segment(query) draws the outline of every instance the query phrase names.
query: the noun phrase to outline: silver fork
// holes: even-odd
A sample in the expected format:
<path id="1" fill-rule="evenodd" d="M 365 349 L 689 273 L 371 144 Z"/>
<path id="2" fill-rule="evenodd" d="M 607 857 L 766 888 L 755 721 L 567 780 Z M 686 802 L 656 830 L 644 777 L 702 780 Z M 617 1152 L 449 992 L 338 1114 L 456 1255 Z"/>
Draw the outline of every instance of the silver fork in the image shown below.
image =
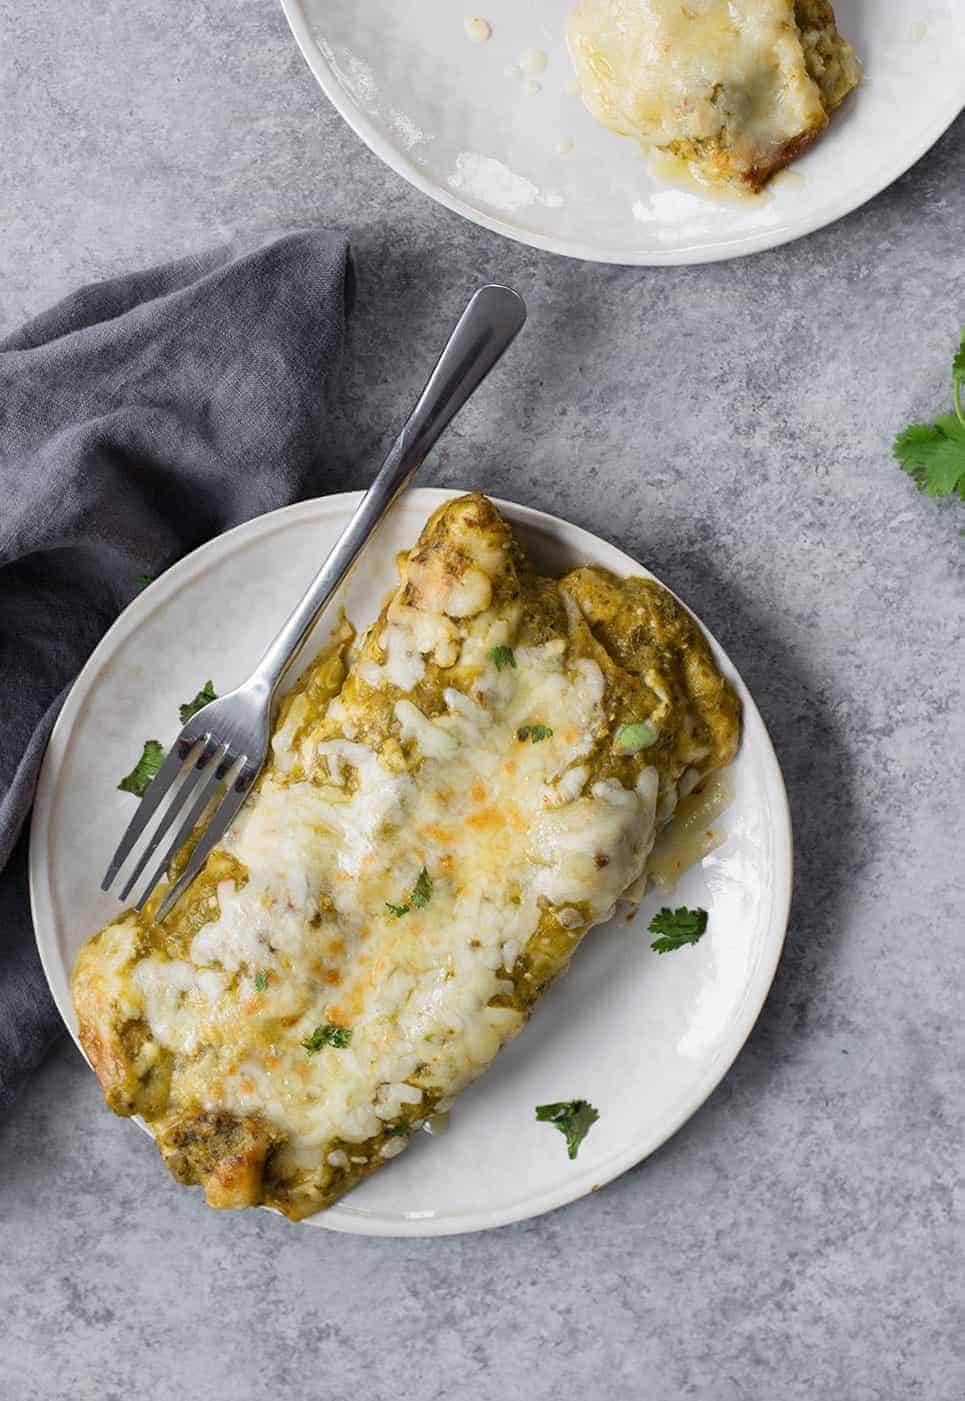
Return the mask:
<path id="1" fill-rule="evenodd" d="M 273 698 L 279 684 L 300 651 L 319 616 L 388 511 L 449 423 L 504 353 L 526 321 L 526 307 L 519 295 L 505 286 L 486 285 L 474 294 L 450 337 L 415 406 L 391 448 L 382 467 L 332 551 L 250 677 L 236 689 L 206 705 L 186 722 L 145 794 L 110 863 L 101 888 L 107 891 L 157 815 L 158 819 L 119 895 L 125 900 L 183 812 L 187 809 L 134 906 L 140 911 L 212 803 L 216 803 L 181 875 L 171 886 L 153 918 L 163 920 L 188 887 L 237 814 L 267 757 Z"/>

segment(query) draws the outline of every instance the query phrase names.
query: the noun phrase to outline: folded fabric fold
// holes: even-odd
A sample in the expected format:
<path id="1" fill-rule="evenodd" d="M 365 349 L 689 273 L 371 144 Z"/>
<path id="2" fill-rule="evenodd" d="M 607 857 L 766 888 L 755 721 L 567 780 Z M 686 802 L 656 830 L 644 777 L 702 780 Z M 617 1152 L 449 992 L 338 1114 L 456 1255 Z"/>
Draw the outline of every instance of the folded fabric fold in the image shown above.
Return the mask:
<path id="1" fill-rule="evenodd" d="M 26 1074 L 39 1062 L 60 1026 L 33 944 L 25 876 L 26 822 L 47 737 L 69 685 L 107 627 L 151 577 L 206 540 L 249 518 L 326 489 L 325 432 L 329 390 L 341 356 L 353 285 L 347 240 L 338 232 L 306 229 L 263 241 L 230 244 L 190 258 L 82 288 L 0 343 L 0 780 L 0 1109 L 11 1100 Z"/>

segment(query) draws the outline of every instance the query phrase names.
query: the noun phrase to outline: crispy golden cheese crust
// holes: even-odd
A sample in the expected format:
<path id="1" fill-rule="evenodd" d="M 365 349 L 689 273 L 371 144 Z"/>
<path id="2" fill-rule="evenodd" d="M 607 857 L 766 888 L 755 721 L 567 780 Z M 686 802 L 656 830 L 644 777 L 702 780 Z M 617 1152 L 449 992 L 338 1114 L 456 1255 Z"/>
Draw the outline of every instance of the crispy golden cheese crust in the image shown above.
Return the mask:
<path id="1" fill-rule="evenodd" d="M 279 709 L 272 759 L 260 779 L 247 821 L 215 852 L 179 907 L 159 926 L 129 910 L 82 947 L 71 983 L 82 1043 L 113 1111 L 147 1120 L 170 1172 L 183 1184 L 200 1184 L 213 1208 L 269 1204 L 295 1220 L 326 1207 L 405 1146 L 409 1132 L 447 1104 L 524 1024 L 540 994 L 566 967 L 586 929 L 608 917 L 617 898 L 638 894 L 655 829 L 669 820 L 678 795 L 733 759 L 739 738 L 739 703 L 692 617 L 658 584 L 582 567 L 558 582 L 534 575 L 507 525 L 488 500 L 475 494 L 446 503 L 430 518 L 415 548 L 400 560 L 401 583 L 344 668 L 352 630 L 344 628 Z M 284 921 L 294 919 L 292 884 L 273 905 L 269 883 L 261 896 L 258 961 L 272 969 L 267 991 L 254 985 L 255 964 L 209 943 L 233 910 L 250 910 L 261 875 L 253 834 L 261 811 L 337 798 L 336 811 L 363 810 L 370 758 L 379 802 L 394 783 L 407 795 L 406 817 L 383 811 L 371 830 L 378 839 L 350 880 L 337 836 L 318 837 L 311 818 L 289 829 L 321 841 L 302 862 L 327 864 L 288 954 Z M 423 960 L 427 963 L 405 995 L 433 1007 L 441 988 L 466 988 L 450 1028 L 422 1033 L 379 999 Z M 394 919 L 385 908 L 421 863 L 431 867 L 436 888 L 428 907 Z M 499 921 L 519 922 L 520 940 L 493 944 L 495 972 L 464 960 L 488 952 L 486 903 L 503 879 Z M 535 822 L 544 824 L 540 844 L 559 843 L 562 866 L 537 865 L 537 886 L 529 893 L 527 839 Z M 351 1047 L 307 1054 L 303 1035 L 315 1023 L 355 1029 Z M 643 752 L 622 753 L 613 741 L 619 728 L 647 718 L 660 738 Z M 518 738 L 518 716 L 543 717 L 551 695 L 558 734 L 539 745 Z M 493 638 L 513 649 L 517 663 L 497 672 L 491 660 Z M 418 1048 L 407 1060 L 384 1060 L 393 1037 Z M 187 991 L 158 993 L 158 978 L 177 974 Z M 465 870 L 471 857 L 480 863 L 481 898 Z M 204 1002 L 193 980 L 217 979 Z M 240 914 L 228 940 L 250 937 Z M 547 811 L 526 808 L 536 788 Z"/>
<path id="2" fill-rule="evenodd" d="M 124 967 L 149 945 L 146 938 L 127 939 L 119 961 L 116 956 L 117 936 L 112 926 L 99 935 L 96 951 L 90 942 L 81 952 L 71 980 L 72 998 L 77 1015 L 79 1040 L 102 1087 L 107 1105 L 119 1116 L 141 1115 L 150 1120 L 167 1105 L 172 1057 L 155 1043 L 144 1020 L 126 1015 L 126 999 L 115 969 Z"/>
<path id="3" fill-rule="evenodd" d="M 207 1205 L 217 1209 L 240 1208 L 259 1204 L 263 1201 L 265 1168 L 269 1150 L 279 1139 L 260 1118 L 252 1116 L 241 1117 L 226 1111 L 203 1111 L 185 1114 L 166 1125 L 158 1134 L 158 1145 L 166 1164 L 174 1177 L 184 1185 L 203 1184 Z"/>

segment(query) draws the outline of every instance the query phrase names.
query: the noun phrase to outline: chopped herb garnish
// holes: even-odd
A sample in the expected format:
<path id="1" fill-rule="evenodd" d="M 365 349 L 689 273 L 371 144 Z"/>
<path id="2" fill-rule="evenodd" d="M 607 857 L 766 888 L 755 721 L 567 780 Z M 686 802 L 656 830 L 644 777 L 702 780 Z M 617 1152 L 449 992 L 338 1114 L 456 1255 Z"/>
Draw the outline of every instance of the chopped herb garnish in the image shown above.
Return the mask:
<path id="1" fill-rule="evenodd" d="M 119 782 L 118 789 L 131 793 L 142 799 L 148 787 L 165 760 L 165 750 L 158 740 L 145 741 L 142 754 L 132 771 Z"/>
<path id="2" fill-rule="evenodd" d="M 622 725 L 615 735 L 615 744 L 618 751 L 624 754 L 632 754 L 652 746 L 656 742 L 658 735 L 656 728 L 650 723 L 646 721 Z"/>
<path id="3" fill-rule="evenodd" d="M 569 1159 L 575 1159 L 581 1144 L 592 1126 L 599 1119 L 599 1113 L 589 1102 L 579 1099 L 574 1101 L 545 1104 L 536 1107 L 536 1120 L 553 1123 L 565 1136 Z"/>
<path id="4" fill-rule="evenodd" d="M 408 1137 L 412 1131 L 412 1126 L 407 1120 L 402 1120 L 387 1127 L 387 1134 L 392 1137 Z"/>
<path id="5" fill-rule="evenodd" d="M 940 414 L 932 424 L 912 424 L 897 436 L 893 445 L 893 455 L 925 494 L 937 497 L 956 494 L 965 501 L 965 410 L 962 405 L 962 387 L 965 382 L 965 329 L 963 329 L 960 347 L 952 362 L 954 413 Z"/>
<path id="6" fill-rule="evenodd" d="M 158 772 L 166 756 L 165 748 L 156 740 L 148 740 L 144 745 L 141 757 L 132 771 L 117 785 L 120 790 L 131 793 L 139 798 L 143 797 L 150 782 Z M 217 698 L 210 679 L 191 701 L 179 707 L 181 725 L 183 725 L 196 713 L 206 705 Z M 140 576 L 143 581 L 150 582 L 149 576 Z"/>
<path id="7" fill-rule="evenodd" d="M 400 906 L 386 901 L 386 907 L 394 917 L 399 918 L 406 914 L 413 908 L 423 908 L 428 904 L 433 892 L 433 881 L 424 865 L 420 872 L 408 901 Z"/>
<path id="8" fill-rule="evenodd" d="M 254 980 L 256 989 L 260 992 L 266 991 L 269 983 L 269 974 L 265 971 L 258 971 L 255 976 Z"/>
<path id="9" fill-rule="evenodd" d="M 136 582 L 146 586 L 148 584 L 154 581 L 154 577 L 146 574 L 143 574 L 136 576 Z"/>
<path id="10" fill-rule="evenodd" d="M 411 898 L 412 905 L 417 908 L 424 908 L 428 903 L 433 893 L 433 881 L 424 865 L 417 879 Z"/>
<path id="11" fill-rule="evenodd" d="M 504 645 L 499 645 L 490 649 L 488 655 L 491 660 L 500 672 L 507 667 L 516 668 L 516 662 L 513 650 L 509 647 Z"/>
<path id="12" fill-rule="evenodd" d="M 212 681 L 208 680 L 192 701 L 181 705 L 179 709 L 180 719 L 182 726 L 195 714 L 208 704 L 218 698 L 213 688 Z"/>
<path id="13" fill-rule="evenodd" d="M 539 723 L 531 725 L 524 725 L 517 730 L 517 738 L 521 743 L 529 740 L 534 743 L 540 742 L 552 736 L 554 731 L 548 726 Z"/>
<path id="14" fill-rule="evenodd" d="M 648 926 L 648 931 L 659 936 L 651 945 L 652 949 L 661 954 L 698 942 L 706 930 L 708 921 L 707 911 L 701 908 L 693 910 L 686 907 L 679 907 L 675 910 L 663 906 L 653 917 Z"/>
<path id="15" fill-rule="evenodd" d="M 965 411 L 962 406 L 961 395 L 961 389 L 965 381 L 965 328 L 963 328 L 959 350 L 953 358 L 952 369 L 954 396 L 954 402 L 956 414 L 960 421 L 965 425 Z"/>
<path id="16" fill-rule="evenodd" d="M 327 1045 L 341 1050 L 350 1044 L 352 1037 L 352 1029 L 334 1025 L 329 1023 L 318 1027 L 306 1038 L 301 1043 L 310 1055 L 315 1054 Z"/>

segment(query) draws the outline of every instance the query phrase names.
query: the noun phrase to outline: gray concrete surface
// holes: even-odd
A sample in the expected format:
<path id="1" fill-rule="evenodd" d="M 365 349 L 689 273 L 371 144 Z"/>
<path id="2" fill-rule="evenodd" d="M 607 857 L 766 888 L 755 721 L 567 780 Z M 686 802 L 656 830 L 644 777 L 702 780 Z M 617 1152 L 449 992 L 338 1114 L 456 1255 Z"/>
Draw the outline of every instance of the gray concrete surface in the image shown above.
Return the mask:
<path id="1" fill-rule="evenodd" d="M 798 878 L 786 956 L 756 1032 L 716 1095 L 660 1153 L 603 1191 L 558 1213 L 494 1233 L 419 1243 L 319 1235 L 260 1213 L 219 1217 L 166 1178 L 147 1139 L 103 1110 L 94 1080 L 65 1040 L 0 1129 L 0 1395 L 13 1401 L 297 1397 L 491 1401 L 584 1397 L 727 1401 L 955 1401 L 962 1396 L 960 1235 L 956 1243 L 952 1201 L 960 1164 L 962 919 L 953 884 L 961 868 L 961 505 L 921 498 L 888 457 L 895 428 L 946 406 L 948 357 L 964 314 L 965 126 L 960 122 L 918 166 L 865 209 L 801 243 L 745 261 L 696 269 L 636 271 L 588 266 L 530 252 L 467 225 L 409 189 L 365 151 L 317 92 L 272 0 L 199 0 L 191 6 L 115 0 L 0 0 L 0 326 L 7 330 L 81 282 L 203 245 L 229 233 L 316 219 L 353 228 L 360 292 L 346 370 L 344 427 L 331 448 L 330 489 L 362 483 L 449 320 L 480 278 L 507 278 L 528 295 L 532 324 L 498 387 L 468 410 L 423 479 L 481 488 L 560 513 L 618 542 L 680 590 L 722 639 L 760 702 L 786 773 L 796 826 Z"/>

